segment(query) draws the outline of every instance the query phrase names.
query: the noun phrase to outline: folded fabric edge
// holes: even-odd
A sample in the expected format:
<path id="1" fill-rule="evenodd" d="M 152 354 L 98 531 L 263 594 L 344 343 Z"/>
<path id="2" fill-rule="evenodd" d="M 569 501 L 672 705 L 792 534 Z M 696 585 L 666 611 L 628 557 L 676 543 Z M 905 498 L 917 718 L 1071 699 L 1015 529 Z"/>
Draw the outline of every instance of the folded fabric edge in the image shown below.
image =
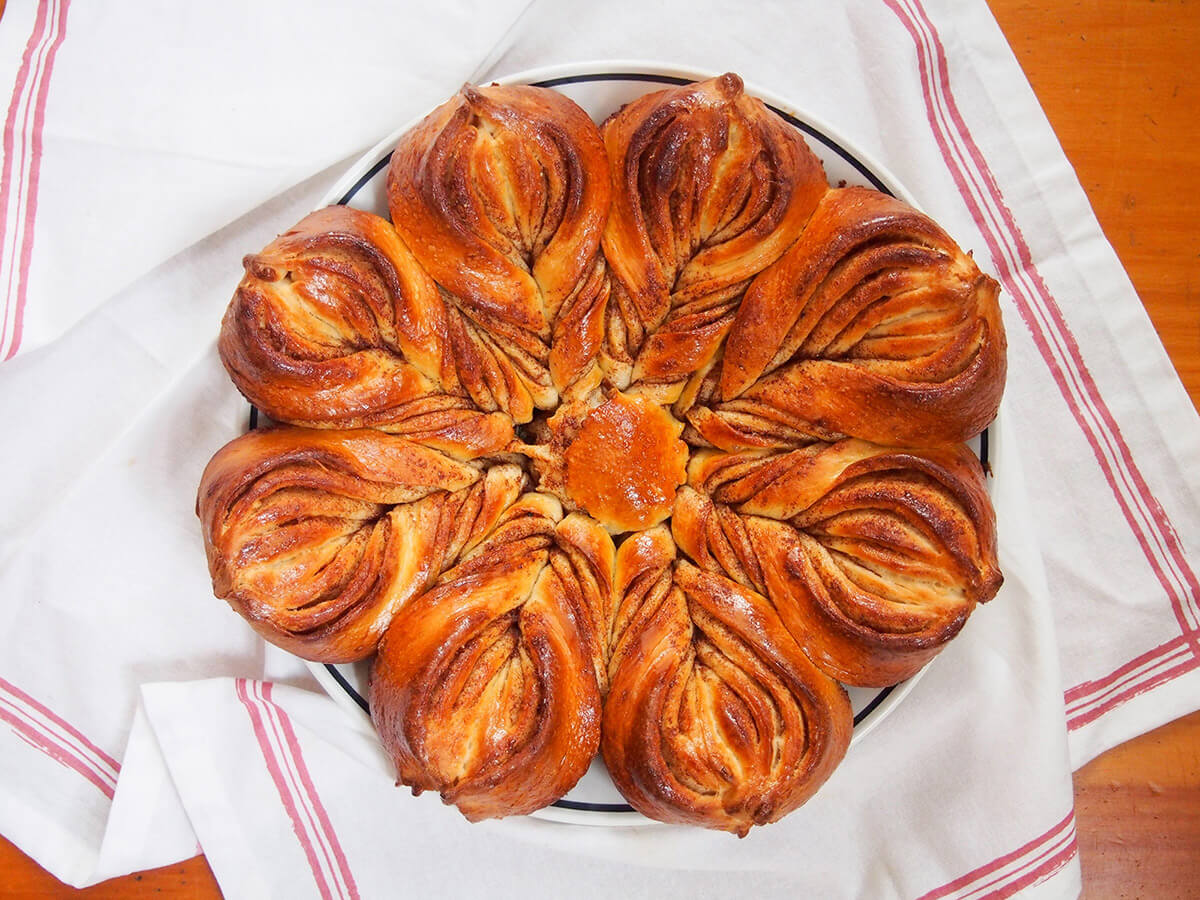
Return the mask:
<path id="1" fill-rule="evenodd" d="M 162 682 L 143 685 L 141 695 L 146 716 L 186 815 L 197 833 L 222 892 L 229 896 L 272 896 L 270 886 L 256 868 L 248 865 L 235 848 L 249 848 L 255 845 L 252 835 L 242 833 L 242 824 L 233 813 L 237 805 L 224 789 L 225 781 L 216 768 L 210 747 L 202 741 L 192 741 L 186 723 L 179 722 L 177 701 L 198 689 L 232 694 L 235 678 L 224 677 L 191 682 Z M 223 822 L 222 834 L 211 834 L 206 841 L 205 830 L 217 822 Z"/>
<path id="2" fill-rule="evenodd" d="M 143 700 L 139 698 L 139 702 L 122 759 L 122 767 L 99 852 L 94 881 L 101 881 L 186 860 L 202 853 L 156 736 L 147 717 Z"/>

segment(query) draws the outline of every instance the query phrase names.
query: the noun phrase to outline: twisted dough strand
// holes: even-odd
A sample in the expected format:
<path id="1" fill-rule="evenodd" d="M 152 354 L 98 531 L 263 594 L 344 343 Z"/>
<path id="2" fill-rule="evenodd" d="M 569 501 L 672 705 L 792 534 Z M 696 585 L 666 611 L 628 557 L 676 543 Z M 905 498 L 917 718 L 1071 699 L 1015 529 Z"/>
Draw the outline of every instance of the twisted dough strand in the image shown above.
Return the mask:
<path id="1" fill-rule="evenodd" d="M 675 549 L 666 527 L 661 526 L 628 538 L 618 550 L 616 572 L 617 607 L 611 639 L 610 690 L 604 709 L 602 748 L 607 767 L 619 789 L 636 809 L 659 821 L 706 826 L 745 835 L 753 825 L 771 823 L 801 805 L 830 775 L 847 749 L 853 720 L 845 690 L 810 663 L 764 597 L 721 576 L 708 574 L 687 563 L 674 561 Z"/>
<path id="2" fill-rule="evenodd" d="M 486 540 L 457 566 L 444 573 L 432 589 L 399 612 L 386 633 L 372 669 L 370 699 L 372 717 L 402 781 L 417 793 L 434 789 L 472 820 L 533 812 L 562 796 L 577 782 L 598 750 L 604 650 L 597 624 L 605 612 L 613 562 L 613 544 L 601 527 L 581 516 L 562 518 L 558 502 L 544 494 L 527 494 L 509 508 Z"/>
<path id="3" fill-rule="evenodd" d="M 604 250 L 616 282 L 608 323 L 606 366 L 613 381 L 623 388 L 631 382 L 667 386 L 663 396 L 671 402 L 687 378 L 710 363 L 733 320 L 738 301 L 751 279 L 781 256 L 796 239 L 826 187 L 823 169 L 800 135 L 757 100 L 746 95 L 739 76 L 728 74 L 711 80 L 647 94 L 622 108 L 602 128 L 614 179 L 613 209 L 604 232 Z"/>
<path id="4" fill-rule="evenodd" d="M 1006 341 L 997 301 L 998 286 L 932 220 L 895 199 L 864 187 L 828 191 L 801 237 L 781 259 L 752 284 L 738 310 L 719 365 L 676 412 L 687 415 L 697 442 L 729 450 L 763 447 L 795 447 L 811 441 L 853 436 L 882 444 L 916 446 L 965 441 L 982 430 L 996 415 L 1005 380 Z"/>
<path id="5" fill-rule="evenodd" d="M 460 386 L 447 335 L 446 310 L 434 284 L 384 219 L 352 208 L 335 206 L 312 213 L 261 251 L 245 258 L 246 273 L 223 319 L 219 347 L 222 359 L 239 391 L 274 420 L 318 428 L 352 428 L 370 426 L 416 439 L 464 459 L 502 450 L 513 437 L 509 419 L 476 410 Z"/>
<path id="6" fill-rule="evenodd" d="M 486 472 L 399 437 L 369 430 L 334 432 L 282 427 L 239 436 L 216 454 L 202 476 L 198 505 L 215 593 L 229 602 L 263 637 L 303 658 L 325 662 L 349 662 L 371 654 L 393 614 L 479 542 L 524 488 L 524 475 L 516 465 L 494 466 Z"/>
<path id="7" fill-rule="evenodd" d="M 1002 582 L 996 556 L 995 518 L 987 498 L 980 466 L 965 445 L 905 451 L 848 440 L 833 445 L 819 444 L 787 453 L 699 454 L 693 461 L 689 488 L 681 492 L 671 526 L 681 549 L 707 571 L 718 572 L 768 596 L 795 638 L 818 666 L 845 683 L 866 686 L 888 686 L 911 676 L 957 634 L 977 603 L 990 601 Z"/>
<path id="8" fill-rule="evenodd" d="M 521 86 L 466 87 L 399 140 L 387 176 L 389 207 L 398 231 L 447 299 L 449 334 L 459 378 L 479 409 L 504 411 L 517 422 L 528 422 L 535 408 L 553 408 L 562 394 L 582 379 L 586 390 L 593 382 L 609 286 L 599 245 L 611 198 L 607 162 L 597 128 L 585 112 L 566 97 L 544 89 Z"/>

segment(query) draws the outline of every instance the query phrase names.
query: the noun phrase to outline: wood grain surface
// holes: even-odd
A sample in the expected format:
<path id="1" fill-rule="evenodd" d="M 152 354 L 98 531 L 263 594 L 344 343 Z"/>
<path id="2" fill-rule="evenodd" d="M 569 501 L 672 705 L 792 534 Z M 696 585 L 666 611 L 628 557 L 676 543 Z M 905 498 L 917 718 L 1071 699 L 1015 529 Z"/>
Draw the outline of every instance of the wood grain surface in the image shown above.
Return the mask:
<path id="1" fill-rule="evenodd" d="M 1200 8 L 1186 0 L 1106 0 L 1095 2 L 992 0 L 991 6 L 1074 166 L 1106 233 L 1128 271 L 1192 399 L 1200 405 L 1200 273 L 1200 77 L 1196 75 L 1195 49 L 1200 43 Z M 1075 774 L 1077 825 L 1086 899 L 1153 898 L 1160 900 L 1200 896 L 1200 715 L 1196 713 L 1114 749 Z M 213 898 L 220 894 L 204 858 L 107 882 L 80 892 L 64 886 L 0 837 L 0 893 L 7 897 L 68 897 L 113 898 L 154 893 L 173 898 Z"/>

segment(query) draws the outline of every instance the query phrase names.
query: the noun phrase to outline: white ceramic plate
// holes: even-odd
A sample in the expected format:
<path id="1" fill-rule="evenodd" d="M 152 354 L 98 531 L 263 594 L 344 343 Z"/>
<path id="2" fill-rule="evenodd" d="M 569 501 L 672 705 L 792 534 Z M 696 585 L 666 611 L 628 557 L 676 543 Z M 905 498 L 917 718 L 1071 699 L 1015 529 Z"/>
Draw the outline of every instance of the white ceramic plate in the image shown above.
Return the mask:
<path id="1" fill-rule="evenodd" d="M 599 123 L 627 102 L 655 89 L 705 79 L 718 74 L 642 62 L 611 61 L 534 69 L 498 80 L 504 84 L 530 84 L 553 88 L 572 98 Z M 830 184 L 864 185 L 887 191 L 916 207 L 914 199 L 882 165 L 867 156 L 833 128 L 799 111 L 792 103 L 755 86 L 747 85 L 747 91 L 763 100 L 804 135 L 811 149 L 822 160 Z M 539 818 L 566 823 L 607 826 L 625 826 L 655 824 L 630 808 L 615 788 L 598 758 L 576 787 L 556 803 L 532 815 Z M 321 205 L 345 204 L 388 217 L 385 179 L 392 150 L 400 136 L 423 118 L 424 113 L 398 128 L 358 161 L 325 196 Z M 350 715 L 370 723 L 366 697 L 369 662 L 340 665 L 308 664 L 330 696 Z M 910 693 L 922 672 L 902 684 L 884 689 L 849 688 L 854 714 L 852 747 L 872 730 Z M 975 448 L 986 459 L 986 431 L 982 445 Z"/>

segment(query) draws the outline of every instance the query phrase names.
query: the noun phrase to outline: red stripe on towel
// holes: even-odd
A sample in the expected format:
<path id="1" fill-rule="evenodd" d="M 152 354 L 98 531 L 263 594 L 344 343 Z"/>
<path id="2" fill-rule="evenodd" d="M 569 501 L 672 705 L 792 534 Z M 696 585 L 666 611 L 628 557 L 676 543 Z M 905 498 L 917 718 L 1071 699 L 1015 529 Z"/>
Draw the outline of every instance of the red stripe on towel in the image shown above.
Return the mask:
<path id="1" fill-rule="evenodd" d="M 1066 854 L 1058 865 L 1046 871 L 1041 877 L 1046 877 L 1067 861 L 1075 852 L 1074 815 L 1073 809 L 1058 823 L 1041 835 L 1013 851 L 977 868 L 954 880 L 921 896 L 918 900 L 943 900 L 950 897 L 966 897 L 986 888 L 991 892 L 983 896 L 1009 896 L 1000 892 L 1019 882 L 1023 887 L 1032 884 L 1036 873 L 1047 868 L 1047 864 Z M 1022 865 L 991 881 L 983 880 L 1014 864 Z M 1057 850 L 1050 859 L 1044 859 L 1048 850 Z"/>
<path id="2" fill-rule="evenodd" d="M 319 891 L 324 898 L 341 897 L 357 900 L 358 892 L 344 855 L 328 817 L 317 795 L 290 722 L 282 708 L 271 699 L 271 685 L 239 679 L 235 683 L 237 695 L 247 710 L 265 762 L 308 862 Z"/>
<path id="3" fill-rule="evenodd" d="M 286 746 L 286 751 L 291 760 L 303 786 L 304 791 L 317 817 L 323 839 L 334 856 L 345 896 L 357 899 L 359 895 L 346 858 L 328 815 L 312 780 L 290 720 L 283 708 L 271 699 L 272 684 L 265 682 L 262 686 L 263 699 L 274 709 Z"/>
<path id="4" fill-rule="evenodd" d="M 1032 254 L 1004 199 L 993 175 L 963 119 L 951 91 L 944 47 L 928 16 L 916 0 L 885 0 L 914 40 L 928 117 L 936 140 L 962 196 L 988 246 L 1002 281 L 1015 303 L 1068 406 L 1088 442 L 1110 488 L 1151 569 L 1166 594 L 1189 653 L 1200 659 L 1200 638 L 1197 633 L 1200 583 L 1185 557 L 1173 525 L 1147 485 L 1114 418 L 1100 394 L 1063 315 L 1033 263 Z M 1104 707 L 1109 709 L 1164 681 L 1156 676 L 1116 694 Z"/>
<path id="5" fill-rule="evenodd" d="M 266 766 L 289 818 L 294 832 L 302 848 L 321 896 L 327 900 L 331 900 L 332 894 L 319 861 L 307 823 L 301 815 L 293 792 L 285 777 L 272 743 L 267 734 L 262 711 L 257 700 L 250 697 L 245 679 L 237 679 L 235 686 L 237 696 L 247 710 Z"/>
<path id="6" fill-rule="evenodd" d="M 28 694 L 0 677 L 0 719 L 7 723 L 19 737 L 63 766 L 77 773 L 94 785 L 109 799 L 113 798 L 120 766 L 79 731 Z"/>
<path id="7" fill-rule="evenodd" d="M 7 260 L 8 277 L 0 288 L 4 295 L 3 323 L 0 327 L 0 352 L 6 360 L 16 354 L 21 342 L 36 219 L 44 121 L 50 79 L 58 49 L 65 36 L 69 0 L 53 0 L 39 4 L 33 32 L 26 46 L 5 121 L 3 185 L 0 189 L 0 251 Z M 14 199 L 16 204 L 10 216 L 10 204 Z"/>

